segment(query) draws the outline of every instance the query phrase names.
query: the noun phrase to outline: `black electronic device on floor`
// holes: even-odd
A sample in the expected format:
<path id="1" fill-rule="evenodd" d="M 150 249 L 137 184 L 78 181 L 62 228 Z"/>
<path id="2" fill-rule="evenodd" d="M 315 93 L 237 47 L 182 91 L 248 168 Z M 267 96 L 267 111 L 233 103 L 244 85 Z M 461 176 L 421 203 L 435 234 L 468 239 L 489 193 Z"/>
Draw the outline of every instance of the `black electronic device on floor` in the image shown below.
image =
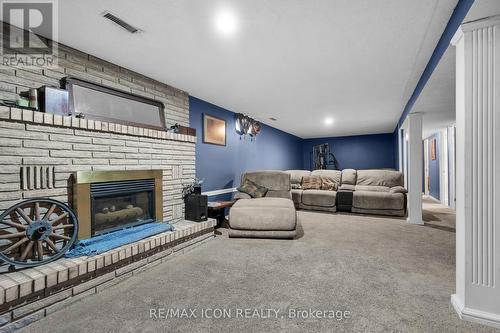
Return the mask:
<path id="1" fill-rule="evenodd" d="M 185 219 L 188 220 L 198 222 L 202 222 L 207 220 L 208 212 L 208 198 L 206 195 L 194 194 L 190 194 L 185 199 Z"/>

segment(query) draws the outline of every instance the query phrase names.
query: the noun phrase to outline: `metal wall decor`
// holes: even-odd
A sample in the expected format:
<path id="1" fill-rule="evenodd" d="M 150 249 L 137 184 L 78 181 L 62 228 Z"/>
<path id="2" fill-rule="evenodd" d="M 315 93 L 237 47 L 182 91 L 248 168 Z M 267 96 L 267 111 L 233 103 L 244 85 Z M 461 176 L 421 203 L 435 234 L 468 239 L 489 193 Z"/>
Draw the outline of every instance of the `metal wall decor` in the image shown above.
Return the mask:
<path id="1" fill-rule="evenodd" d="M 252 142 L 261 131 L 262 127 L 261 123 L 253 119 L 248 116 L 239 113 L 235 115 L 235 129 L 236 133 L 240 136 L 240 141 L 242 136 L 246 138 L 247 133 L 249 135 Z"/>

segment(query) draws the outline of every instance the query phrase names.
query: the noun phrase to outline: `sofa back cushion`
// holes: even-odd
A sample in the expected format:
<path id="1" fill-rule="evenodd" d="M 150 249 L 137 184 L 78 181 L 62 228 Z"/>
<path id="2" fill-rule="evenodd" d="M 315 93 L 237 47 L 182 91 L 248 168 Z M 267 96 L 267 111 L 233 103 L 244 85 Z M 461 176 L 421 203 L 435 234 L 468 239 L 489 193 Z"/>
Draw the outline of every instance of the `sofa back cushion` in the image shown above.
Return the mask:
<path id="1" fill-rule="evenodd" d="M 322 178 L 318 176 L 306 176 L 302 178 L 301 189 L 304 190 L 308 190 L 312 189 L 317 190 L 321 189 L 322 185 Z"/>
<path id="2" fill-rule="evenodd" d="M 356 185 L 379 186 L 393 187 L 396 186 L 404 186 L 403 175 L 401 172 L 393 170 L 357 170 L 357 178 Z"/>
<path id="3" fill-rule="evenodd" d="M 321 189 L 322 190 L 337 191 L 338 189 L 338 184 L 334 181 L 331 179 L 327 177 L 322 177 L 321 180 L 322 180 Z"/>
<path id="4" fill-rule="evenodd" d="M 265 196 L 268 191 L 266 187 L 259 185 L 253 182 L 248 179 L 245 179 L 243 183 L 236 189 L 240 192 L 241 192 L 245 193 L 249 195 L 253 198 L 261 198 Z"/>
<path id="5" fill-rule="evenodd" d="M 357 171 L 354 169 L 343 169 L 341 175 L 341 181 L 342 185 L 356 185 Z"/>
<path id="6" fill-rule="evenodd" d="M 241 184 L 244 184 L 245 180 L 247 179 L 258 185 L 266 187 L 268 190 L 265 197 L 274 197 L 287 198 L 291 199 L 290 174 L 283 171 L 252 171 L 243 173 L 241 180 Z"/>
<path id="7" fill-rule="evenodd" d="M 328 178 L 339 185 L 340 185 L 341 175 L 341 171 L 339 170 L 315 170 L 311 172 L 311 176 L 318 176 L 322 178 Z"/>
<path id="8" fill-rule="evenodd" d="M 306 177 L 311 175 L 311 171 L 305 170 L 289 170 L 285 172 L 289 174 L 290 174 L 290 181 L 292 185 L 294 184 L 298 184 L 300 185 L 302 181 L 302 177 Z"/>

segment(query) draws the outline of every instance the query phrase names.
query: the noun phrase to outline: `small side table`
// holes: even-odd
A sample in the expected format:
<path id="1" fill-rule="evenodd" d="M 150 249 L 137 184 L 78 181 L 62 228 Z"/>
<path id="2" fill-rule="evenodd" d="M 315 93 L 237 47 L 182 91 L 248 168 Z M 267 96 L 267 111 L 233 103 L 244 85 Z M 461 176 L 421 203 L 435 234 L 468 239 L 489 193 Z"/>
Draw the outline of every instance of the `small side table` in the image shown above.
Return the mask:
<path id="1" fill-rule="evenodd" d="M 236 201 L 237 200 L 233 200 L 229 201 L 212 201 L 208 202 L 208 217 L 217 219 L 217 223 L 216 228 L 220 228 L 226 219 L 225 216 L 225 208 L 228 208 L 232 206 Z M 221 233 L 215 230 L 215 234 L 220 235 L 221 235 Z"/>

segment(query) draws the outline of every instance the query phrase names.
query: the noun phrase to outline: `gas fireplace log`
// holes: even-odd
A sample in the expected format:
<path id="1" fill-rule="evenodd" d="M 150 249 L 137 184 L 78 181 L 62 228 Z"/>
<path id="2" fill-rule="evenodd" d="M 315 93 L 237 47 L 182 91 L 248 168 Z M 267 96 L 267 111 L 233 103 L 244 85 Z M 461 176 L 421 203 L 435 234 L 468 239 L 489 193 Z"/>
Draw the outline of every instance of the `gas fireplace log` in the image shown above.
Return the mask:
<path id="1" fill-rule="evenodd" d="M 144 213 L 143 209 L 139 207 L 134 207 L 132 208 L 127 208 L 119 210 L 113 212 L 109 211 L 108 213 L 96 213 L 95 220 L 96 224 L 109 223 L 115 222 L 121 220 L 128 221 L 132 219 L 136 219 L 142 217 Z"/>

